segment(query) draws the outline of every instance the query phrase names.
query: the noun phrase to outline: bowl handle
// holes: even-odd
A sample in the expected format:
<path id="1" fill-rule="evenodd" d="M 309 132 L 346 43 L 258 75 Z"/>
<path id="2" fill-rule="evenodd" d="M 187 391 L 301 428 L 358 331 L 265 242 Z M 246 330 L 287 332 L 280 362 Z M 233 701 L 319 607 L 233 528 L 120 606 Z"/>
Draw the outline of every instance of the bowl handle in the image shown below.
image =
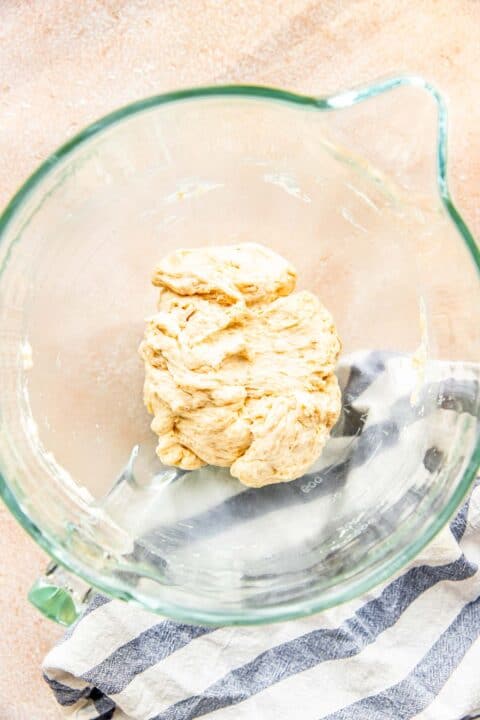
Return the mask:
<path id="1" fill-rule="evenodd" d="M 44 575 L 40 576 L 35 582 L 28 593 L 28 601 L 46 617 L 64 626 L 68 626 L 75 622 L 85 608 L 91 595 L 92 589 L 87 583 L 63 569 L 63 568 L 52 562 L 47 567 Z"/>

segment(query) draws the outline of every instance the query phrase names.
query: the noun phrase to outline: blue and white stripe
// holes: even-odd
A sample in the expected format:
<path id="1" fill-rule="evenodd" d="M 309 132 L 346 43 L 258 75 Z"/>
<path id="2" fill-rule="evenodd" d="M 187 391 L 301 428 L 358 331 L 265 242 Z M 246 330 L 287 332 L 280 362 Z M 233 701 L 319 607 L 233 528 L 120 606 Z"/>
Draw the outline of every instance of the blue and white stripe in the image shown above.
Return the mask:
<path id="1" fill-rule="evenodd" d="M 76 720 L 125 717 L 146 720 L 190 720 L 210 714 L 220 718 L 293 718 L 301 714 L 302 720 L 329 718 L 333 720 L 409 718 L 457 720 L 480 708 L 480 682 L 478 675 L 480 652 L 480 576 L 477 570 L 480 557 L 476 526 L 480 518 L 466 504 L 449 528 L 435 542 L 439 559 L 443 546 L 450 557 L 452 540 L 459 550 L 456 558 L 440 565 L 414 565 L 373 594 L 315 617 L 265 628 L 202 628 L 177 624 L 116 601 L 99 603 L 76 627 L 71 636 L 49 653 L 43 668 L 60 704 L 68 706 Z M 473 496 L 476 506 L 480 497 L 479 486 Z M 463 551 L 464 540 L 468 547 L 468 558 Z"/>
<path id="2" fill-rule="evenodd" d="M 288 720 L 298 717 L 307 720 L 469 720 L 480 717 L 480 522 L 480 487 L 479 483 L 452 522 L 410 566 L 370 594 L 316 616 L 266 627 L 236 627 L 206 628 L 167 621 L 133 606 L 95 596 L 86 614 L 44 660 L 45 676 L 60 703 L 74 720 L 192 720 L 203 717 L 221 720 Z M 192 542 L 202 542 L 223 529 L 215 525 L 216 506 L 203 510 L 189 526 L 188 535 L 177 535 L 179 549 Z M 384 366 L 373 357 L 370 377 L 352 375 L 344 392 L 351 393 L 353 400 L 373 389 Z M 305 493 L 298 482 L 291 484 L 288 500 L 299 508 L 311 502 L 321 502 L 321 490 Z M 464 398 L 445 393 L 445 409 L 475 413 L 478 408 L 468 407 L 468 386 Z M 252 508 L 247 491 L 218 501 L 225 502 Z M 315 471 L 328 479 L 328 453 Z M 426 459 L 425 473 L 435 461 L 432 453 Z M 264 490 L 277 502 L 274 488 Z M 388 422 L 386 418 L 377 417 L 372 424 Z M 356 456 L 358 464 L 364 459 L 361 450 Z M 382 448 L 382 453 L 393 451 L 390 445 Z M 441 451 L 441 437 L 435 446 Z"/>

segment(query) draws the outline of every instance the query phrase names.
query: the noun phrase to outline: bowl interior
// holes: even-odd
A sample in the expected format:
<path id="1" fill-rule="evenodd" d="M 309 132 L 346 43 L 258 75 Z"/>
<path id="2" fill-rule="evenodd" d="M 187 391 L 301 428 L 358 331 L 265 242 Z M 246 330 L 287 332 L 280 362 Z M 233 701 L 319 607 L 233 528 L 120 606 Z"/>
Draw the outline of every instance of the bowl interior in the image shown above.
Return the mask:
<path id="1" fill-rule="evenodd" d="M 383 146 L 404 112 L 405 96 L 390 116 L 382 105 L 326 113 L 291 102 L 249 96 L 211 96 L 160 104 L 123 116 L 61 152 L 17 204 L 3 231 L 1 289 L 3 344 L 0 352 L 2 395 L 1 472 L 16 503 L 57 557 L 110 593 L 137 598 L 147 606 L 181 617 L 245 622 L 282 617 L 335 603 L 371 585 L 381 574 L 394 569 L 448 517 L 467 488 L 477 439 L 479 334 L 476 319 L 480 297 L 477 270 L 460 235 L 441 206 L 435 185 L 435 142 L 431 102 L 418 114 L 424 144 L 405 154 L 409 136 L 387 152 Z M 344 348 L 338 372 L 343 391 L 343 414 L 321 458 L 306 476 L 290 483 L 252 490 L 241 485 L 224 470 L 212 467 L 189 473 L 162 466 L 155 454 L 155 441 L 142 400 L 143 365 L 137 353 L 145 317 L 155 309 L 156 291 L 149 285 L 152 268 L 161 257 L 176 248 L 244 242 L 261 242 L 287 257 L 298 268 L 299 286 L 315 292 L 334 315 Z M 373 132 L 361 135 L 368 120 Z"/>

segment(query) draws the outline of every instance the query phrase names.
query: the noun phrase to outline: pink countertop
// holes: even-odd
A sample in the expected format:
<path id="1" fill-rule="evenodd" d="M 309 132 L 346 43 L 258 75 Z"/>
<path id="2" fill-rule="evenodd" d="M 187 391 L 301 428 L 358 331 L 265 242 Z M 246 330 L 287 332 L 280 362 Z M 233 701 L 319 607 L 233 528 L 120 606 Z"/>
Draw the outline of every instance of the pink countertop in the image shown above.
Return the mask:
<path id="1" fill-rule="evenodd" d="M 76 0 L 5 0 L 0 6 L 0 205 L 5 203 L 18 186 L 43 158 L 82 126 L 122 104 L 153 94 L 184 86 L 231 82 L 247 82 L 274 85 L 311 93 L 322 94 L 393 73 L 419 73 L 434 81 L 449 97 L 451 113 L 451 159 L 452 187 L 458 204 L 476 236 L 480 237 L 480 104 L 477 97 L 480 84 L 480 3 L 476 0 L 425 0 L 421 4 L 412 0 L 245 0 L 227 3 L 216 0 Z M 47 649 L 62 634 L 60 629 L 40 616 L 28 604 L 25 596 L 32 581 L 48 562 L 44 555 L 0 504 L 0 608 L 2 627 L 0 646 L 0 720 L 51 720 L 62 716 L 41 679 L 40 662 Z"/>

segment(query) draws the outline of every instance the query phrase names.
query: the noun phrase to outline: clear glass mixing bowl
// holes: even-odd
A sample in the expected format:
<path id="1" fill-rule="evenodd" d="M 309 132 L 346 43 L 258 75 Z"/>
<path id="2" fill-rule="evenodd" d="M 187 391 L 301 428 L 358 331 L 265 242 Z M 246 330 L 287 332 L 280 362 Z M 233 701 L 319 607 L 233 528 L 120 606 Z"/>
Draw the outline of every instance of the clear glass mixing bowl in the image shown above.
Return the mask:
<path id="1" fill-rule="evenodd" d="M 59 563 L 103 592 L 183 620 L 204 623 L 257 623 L 307 614 L 352 598 L 397 571 L 444 526 L 469 488 L 480 460 L 478 438 L 479 392 L 479 254 L 472 237 L 450 199 L 446 177 L 446 110 L 440 95 L 421 78 L 399 78 L 321 99 L 260 87 L 214 87 L 177 92 L 134 103 L 93 124 L 53 154 L 22 187 L 1 217 L 0 491 L 16 518 Z M 187 473 L 160 465 L 142 396 L 143 366 L 137 353 L 145 318 L 155 308 L 156 292 L 150 285 L 151 270 L 160 257 L 178 247 L 242 242 L 256 240 L 283 254 L 297 267 L 301 286 L 316 292 L 335 317 L 344 347 L 339 373 L 343 391 L 343 414 L 321 459 L 303 479 L 258 490 L 244 488 L 224 470 L 213 468 Z"/>

